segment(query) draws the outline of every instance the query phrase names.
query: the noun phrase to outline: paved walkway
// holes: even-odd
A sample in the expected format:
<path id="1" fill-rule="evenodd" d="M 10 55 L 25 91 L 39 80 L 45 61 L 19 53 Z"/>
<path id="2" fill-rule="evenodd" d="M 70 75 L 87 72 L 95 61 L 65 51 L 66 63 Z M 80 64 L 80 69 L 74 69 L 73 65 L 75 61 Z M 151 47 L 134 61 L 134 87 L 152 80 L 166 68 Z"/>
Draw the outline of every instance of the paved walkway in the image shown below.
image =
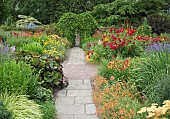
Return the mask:
<path id="1" fill-rule="evenodd" d="M 96 108 L 94 104 L 93 105 L 92 94 L 92 89 L 90 79 L 90 77 L 94 76 L 96 73 L 96 68 L 85 63 L 84 60 L 84 54 L 83 50 L 78 47 L 75 47 L 70 50 L 70 55 L 68 59 L 67 58 L 63 64 L 63 68 L 64 74 L 68 79 L 69 81 L 69 85 L 68 87 L 64 89 L 59 91 L 57 94 L 56 103 L 57 115 L 57 119 L 98 119 L 95 113 L 96 113 Z"/>

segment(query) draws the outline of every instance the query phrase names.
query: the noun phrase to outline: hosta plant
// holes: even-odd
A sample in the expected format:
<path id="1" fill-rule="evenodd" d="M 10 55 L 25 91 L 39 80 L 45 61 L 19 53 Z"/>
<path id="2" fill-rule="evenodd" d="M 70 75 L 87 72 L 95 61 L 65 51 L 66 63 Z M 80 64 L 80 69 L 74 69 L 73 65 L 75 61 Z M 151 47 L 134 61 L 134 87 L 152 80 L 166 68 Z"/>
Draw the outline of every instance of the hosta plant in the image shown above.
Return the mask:
<path id="1" fill-rule="evenodd" d="M 52 89 L 55 87 L 53 86 L 63 87 L 61 86 L 67 85 L 67 82 L 64 81 L 63 76 L 62 65 L 61 65 L 59 60 L 54 57 L 47 55 L 38 55 L 31 52 L 22 51 L 16 54 L 17 58 L 16 60 L 19 61 L 26 61 L 24 62 L 28 63 L 35 68 L 35 73 L 40 75 L 38 81 L 41 86 Z"/>

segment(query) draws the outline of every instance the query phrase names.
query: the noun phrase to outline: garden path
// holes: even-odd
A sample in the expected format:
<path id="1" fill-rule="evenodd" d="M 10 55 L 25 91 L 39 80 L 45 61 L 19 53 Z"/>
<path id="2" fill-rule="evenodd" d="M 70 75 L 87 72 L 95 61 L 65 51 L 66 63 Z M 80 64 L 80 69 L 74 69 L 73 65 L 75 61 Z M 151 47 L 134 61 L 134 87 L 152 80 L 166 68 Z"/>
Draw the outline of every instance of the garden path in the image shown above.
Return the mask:
<path id="1" fill-rule="evenodd" d="M 95 75 L 97 70 L 96 69 L 95 67 L 85 63 L 84 60 L 85 58 L 84 53 L 82 49 L 78 47 L 73 47 L 75 48 L 70 49 L 69 57 L 64 61 L 63 65 L 63 69 L 64 75 L 68 78 L 69 82 L 69 83 L 68 87 L 64 89 L 57 92 L 56 100 L 57 118 L 58 119 L 98 119 L 98 117 L 96 115 L 96 108 L 93 102 L 92 95 L 92 89 L 91 82 L 90 78 Z"/>

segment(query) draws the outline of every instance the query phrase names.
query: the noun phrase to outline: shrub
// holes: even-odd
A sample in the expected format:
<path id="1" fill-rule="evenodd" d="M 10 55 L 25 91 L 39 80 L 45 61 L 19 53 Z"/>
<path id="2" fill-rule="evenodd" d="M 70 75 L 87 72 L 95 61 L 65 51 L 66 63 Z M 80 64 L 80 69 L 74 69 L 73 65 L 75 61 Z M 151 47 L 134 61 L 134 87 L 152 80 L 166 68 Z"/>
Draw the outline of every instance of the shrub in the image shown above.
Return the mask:
<path id="1" fill-rule="evenodd" d="M 30 100 L 27 99 L 26 96 L 22 95 L 16 96 L 14 94 L 10 95 L 9 94 L 5 92 L 6 93 L 1 93 L 0 96 L 0 101 L 2 101 L 9 111 L 11 111 L 13 115 L 12 115 L 14 119 L 42 119 L 42 114 L 40 109 L 40 105 L 36 104 L 34 101 Z"/>
<path id="2" fill-rule="evenodd" d="M 79 34 L 83 37 L 82 38 L 85 36 L 91 36 L 96 30 L 98 25 L 94 17 L 88 12 L 83 12 L 85 13 L 78 14 L 78 16 L 77 16 L 79 21 L 78 22 L 78 26 L 77 31 L 81 33 Z"/>
<path id="3" fill-rule="evenodd" d="M 41 110 L 43 114 L 42 119 L 55 119 L 56 114 L 56 110 L 54 101 L 52 99 L 51 101 L 39 102 L 37 103 L 41 105 Z"/>
<path id="4" fill-rule="evenodd" d="M 23 62 L 20 62 L 16 63 L 16 61 L 8 61 L 0 65 L 0 92 L 4 93 L 2 92 L 8 91 L 10 93 L 25 94 L 33 89 L 36 83 L 37 77 L 38 76 L 33 75 L 33 73 L 31 65 L 27 64 Z"/>
<path id="5" fill-rule="evenodd" d="M 1 101 L 0 102 L 0 119 L 12 119 L 12 113 L 9 111 L 7 109 Z"/>
<path id="6" fill-rule="evenodd" d="M 58 30 L 60 33 L 61 34 L 65 37 L 67 37 L 67 39 L 72 43 L 73 47 L 75 43 L 75 36 L 77 25 L 77 19 L 76 14 L 72 13 L 65 13 L 60 19 L 56 25 L 57 32 Z"/>
<path id="7" fill-rule="evenodd" d="M 93 17 L 89 12 L 84 12 L 86 13 L 82 13 L 77 15 L 73 13 L 65 13 L 60 19 L 56 26 L 56 28 L 64 37 L 68 37 L 67 38 L 72 44 L 74 47 L 75 41 L 75 34 L 76 32 L 80 33 L 81 36 L 92 35 L 95 31 L 97 28 L 97 23 Z"/>
<path id="8" fill-rule="evenodd" d="M 147 16 L 148 23 L 152 28 L 152 30 L 153 32 L 158 34 L 159 35 L 162 33 L 170 33 L 170 17 L 157 14 L 152 14 Z"/>
<path id="9" fill-rule="evenodd" d="M 20 15 L 17 16 L 22 20 L 18 20 L 16 23 L 16 28 L 20 29 L 29 30 L 33 30 L 38 28 L 40 24 L 41 25 L 43 24 L 36 19 L 30 16 Z"/>
<path id="10" fill-rule="evenodd" d="M 142 25 L 137 28 L 137 35 L 141 36 L 139 35 L 144 36 L 146 36 L 144 35 L 150 36 L 152 32 L 152 27 L 148 25 L 147 19 L 145 18 Z"/>

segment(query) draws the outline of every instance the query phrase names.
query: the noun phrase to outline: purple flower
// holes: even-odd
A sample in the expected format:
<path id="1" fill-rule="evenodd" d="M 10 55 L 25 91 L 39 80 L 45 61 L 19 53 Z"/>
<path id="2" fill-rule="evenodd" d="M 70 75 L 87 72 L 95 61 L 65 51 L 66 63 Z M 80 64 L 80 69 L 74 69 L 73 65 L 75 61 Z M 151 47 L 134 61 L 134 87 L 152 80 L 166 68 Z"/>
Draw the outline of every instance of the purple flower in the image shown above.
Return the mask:
<path id="1" fill-rule="evenodd" d="M 170 53 L 170 44 L 163 43 L 157 44 L 155 43 L 149 46 L 144 50 L 147 52 L 161 52 L 168 51 L 166 52 Z"/>
<path id="2" fill-rule="evenodd" d="M 11 48 L 10 46 L 10 52 L 14 52 L 16 48 L 14 47 L 16 46 L 12 46 Z"/>

